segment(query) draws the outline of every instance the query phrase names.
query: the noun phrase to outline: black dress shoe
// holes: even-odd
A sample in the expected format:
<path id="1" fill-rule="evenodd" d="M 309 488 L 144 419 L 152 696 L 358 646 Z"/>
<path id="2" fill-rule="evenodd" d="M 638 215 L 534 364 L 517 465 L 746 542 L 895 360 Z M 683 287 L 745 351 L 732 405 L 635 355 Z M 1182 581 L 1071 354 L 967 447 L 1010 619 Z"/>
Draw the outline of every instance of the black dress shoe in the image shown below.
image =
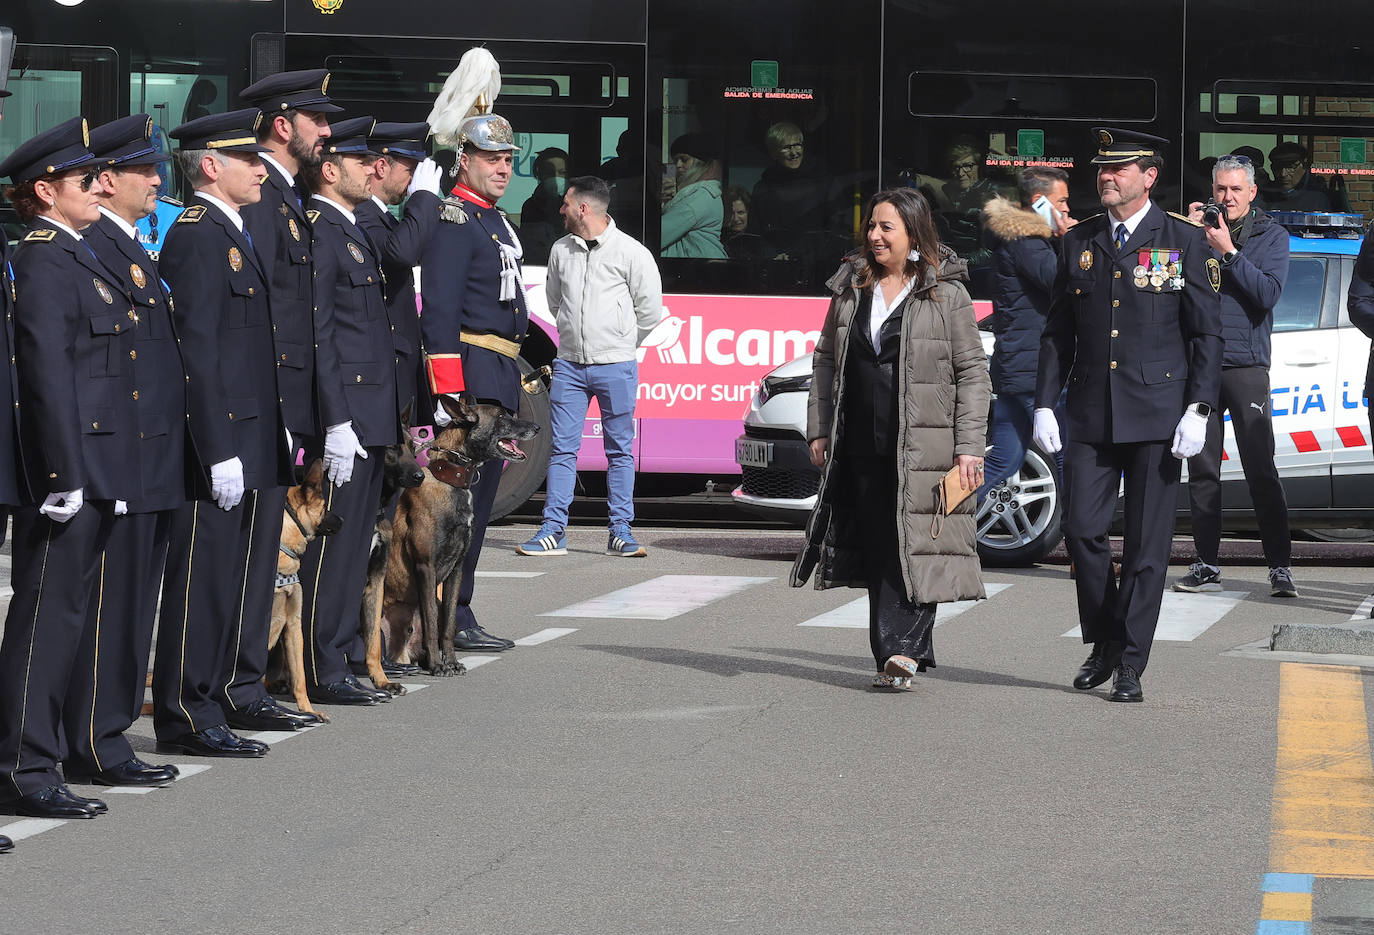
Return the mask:
<path id="1" fill-rule="evenodd" d="M 169 772 L 175 779 L 180 777 L 180 772 L 177 766 L 173 764 L 164 764 L 156 765 L 147 763 L 136 756 L 131 760 L 143 768 L 163 769 Z"/>
<path id="2" fill-rule="evenodd" d="M 411 663 L 400 663 L 387 658 L 382 659 L 382 673 L 389 678 L 398 678 L 418 675 L 422 671 L 419 665 Z"/>
<path id="3" fill-rule="evenodd" d="M 255 758 L 264 756 L 270 749 L 266 744 L 238 736 L 226 725 L 219 725 L 199 731 L 187 733 L 169 741 L 159 741 L 157 745 L 159 752 L 184 752 L 197 755 L 236 758 Z"/>
<path id="4" fill-rule="evenodd" d="M 319 704 L 331 704 L 365 706 L 378 704 L 378 700 L 374 694 L 357 687 L 345 680 L 341 680 L 324 685 L 309 687 L 306 694 L 311 702 Z"/>
<path id="5" fill-rule="evenodd" d="M 492 636 L 477 626 L 456 632 L 454 640 L 455 649 L 466 651 L 489 652 L 502 652 L 514 646 L 513 642 Z"/>
<path id="6" fill-rule="evenodd" d="M 472 628 L 486 638 L 503 644 L 508 648 L 512 648 L 516 645 L 515 641 L 497 636 L 488 632 L 480 625 L 476 625 Z"/>
<path id="7" fill-rule="evenodd" d="M 0 853 L 5 853 L 13 849 L 14 845 L 12 840 L 6 836 L 0 834 Z"/>
<path id="8" fill-rule="evenodd" d="M 1119 665 L 1116 669 L 1114 686 L 1108 700 L 1112 702 L 1143 702 L 1143 693 L 1140 683 L 1139 676 L 1130 665 Z"/>
<path id="9" fill-rule="evenodd" d="M 1119 662 L 1123 647 L 1118 643 L 1100 641 L 1094 643 L 1092 651 L 1079 670 L 1073 682 L 1073 687 L 1079 690 L 1087 690 L 1097 687 L 1110 679 L 1113 671 Z"/>
<path id="10" fill-rule="evenodd" d="M 174 781 L 179 773 L 166 767 L 157 767 L 149 765 L 135 757 L 124 762 L 97 772 L 81 774 L 75 772 L 68 776 L 69 781 L 111 786 L 132 787 L 163 787 Z"/>
<path id="11" fill-rule="evenodd" d="M 379 703 L 386 703 L 391 701 L 392 697 L 390 693 L 363 685 L 358 679 L 350 674 L 346 680 L 354 689 L 372 695 Z"/>
<path id="12" fill-rule="evenodd" d="M 327 723 L 326 719 L 316 713 L 297 710 L 283 705 L 275 699 L 268 698 L 277 716 L 284 717 L 303 727 Z"/>
<path id="13" fill-rule="evenodd" d="M 30 817 L 62 819 L 91 819 L 108 810 L 103 802 L 74 795 L 65 785 L 59 784 L 45 787 L 36 792 L 0 804 L 0 812 Z"/>
<path id="14" fill-rule="evenodd" d="M 283 708 L 272 698 L 264 698 L 255 701 L 243 708 L 226 712 L 226 719 L 230 727 L 239 730 L 297 730 L 304 727 L 306 723 Z"/>

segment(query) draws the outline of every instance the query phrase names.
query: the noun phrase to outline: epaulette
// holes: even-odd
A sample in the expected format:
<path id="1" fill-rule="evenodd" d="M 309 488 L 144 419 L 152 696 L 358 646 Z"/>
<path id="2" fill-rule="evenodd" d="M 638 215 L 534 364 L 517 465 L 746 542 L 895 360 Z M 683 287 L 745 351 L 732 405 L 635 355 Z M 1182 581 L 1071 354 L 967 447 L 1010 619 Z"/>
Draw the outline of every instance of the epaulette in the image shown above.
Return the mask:
<path id="1" fill-rule="evenodd" d="M 305 212 L 307 217 L 311 224 L 317 223 L 322 213 L 317 209 L 310 209 Z"/>
<path id="2" fill-rule="evenodd" d="M 180 224 L 185 223 L 195 223 L 200 221 L 206 213 L 207 209 L 204 205 L 193 205 L 185 210 L 177 219 L 176 223 Z"/>
<path id="3" fill-rule="evenodd" d="M 50 242 L 55 238 L 57 231 L 50 228 L 40 228 L 28 232 L 23 239 L 25 243 L 44 242 L 42 243 Z"/>
<path id="4" fill-rule="evenodd" d="M 1176 219 L 1187 223 L 1195 227 L 1200 228 L 1206 227 L 1202 223 L 1195 221 L 1188 217 L 1168 210 L 1167 214 Z"/>
<path id="5" fill-rule="evenodd" d="M 1080 224 L 1089 222 L 1105 215 L 1101 212 L 1079 221 Z"/>
<path id="6" fill-rule="evenodd" d="M 163 203 L 176 207 L 182 207 L 184 206 L 182 202 L 176 199 L 163 195 L 159 195 L 158 200 Z"/>
<path id="7" fill-rule="evenodd" d="M 441 220 L 449 223 L 464 224 L 469 220 L 461 200 L 453 197 L 447 197 L 443 199 L 440 211 Z"/>

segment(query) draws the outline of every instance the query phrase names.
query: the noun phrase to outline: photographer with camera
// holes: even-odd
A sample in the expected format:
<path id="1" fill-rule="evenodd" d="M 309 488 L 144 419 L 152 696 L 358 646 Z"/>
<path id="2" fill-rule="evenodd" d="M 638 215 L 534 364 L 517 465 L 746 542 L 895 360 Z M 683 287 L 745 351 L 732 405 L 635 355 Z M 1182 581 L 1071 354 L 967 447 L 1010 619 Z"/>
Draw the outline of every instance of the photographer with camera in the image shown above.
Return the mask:
<path id="1" fill-rule="evenodd" d="M 1289 265 L 1288 233 L 1252 204 L 1257 194 L 1253 161 L 1239 154 L 1220 157 L 1213 169 L 1213 198 L 1206 203 L 1190 204 L 1190 219 L 1204 226 L 1206 238 L 1221 264 L 1221 310 L 1224 344 L 1219 406 L 1209 413 L 1206 443 L 1201 453 L 1188 460 L 1188 482 L 1196 559 L 1185 576 L 1173 584 L 1174 591 L 1201 592 L 1222 590 L 1218 555 L 1221 530 L 1221 493 L 1219 473 L 1222 456 L 1223 412 L 1229 411 L 1238 450 L 1257 520 L 1267 562 L 1272 597 L 1297 597 L 1290 570 L 1291 546 L 1286 499 L 1274 461 L 1275 446 L 1270 409 L 1269 373 L 1273 311 L 1281 296 Z"/>

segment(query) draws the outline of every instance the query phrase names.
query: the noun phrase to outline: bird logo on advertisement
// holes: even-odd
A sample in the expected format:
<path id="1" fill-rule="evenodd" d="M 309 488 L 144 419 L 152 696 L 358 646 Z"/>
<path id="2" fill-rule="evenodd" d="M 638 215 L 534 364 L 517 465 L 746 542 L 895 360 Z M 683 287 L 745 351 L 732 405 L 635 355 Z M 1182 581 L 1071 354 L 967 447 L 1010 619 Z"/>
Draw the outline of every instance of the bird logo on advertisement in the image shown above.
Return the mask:
<path id="1" fill-rule="evenodd" d="M 319 11 L 324 14 L 332 14 L 338 11 L 343 4 L 343 0 L 312 0 L 313 6 Z"/>
<path id="2" fill-rule="evenodd" d="M 666 316 L 650 333 L 637 350 L 637 358 L 642 362 L 649 348 L 655 348 L 659 362 L 666 363 L 685 364 L 687 360 L 681 342 L 681 333 L 686 322 L 678 316 Z"/>

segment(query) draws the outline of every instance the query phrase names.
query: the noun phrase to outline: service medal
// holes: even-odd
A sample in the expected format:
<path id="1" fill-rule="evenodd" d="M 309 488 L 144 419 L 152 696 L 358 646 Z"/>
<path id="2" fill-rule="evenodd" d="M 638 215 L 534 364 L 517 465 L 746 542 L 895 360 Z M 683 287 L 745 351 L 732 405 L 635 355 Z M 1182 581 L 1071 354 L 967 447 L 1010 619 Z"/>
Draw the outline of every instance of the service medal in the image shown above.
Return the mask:
<path id="1" fill-rule="evenodd" d="M 1151 285 L 1157 288 L 1161 287 L 1165 281 L 1165 273 L 1161 270 L 1156 270 L 1151 272 L 1149 279 L 1150 285 Z"/>
<path id="2" fill-rule="evenodd" d="M 355 244 L 350 242 L 347 245 L 348 252 L 357 263 L 362 264 L 365 262 L 363 254 Z"/>
<path id="3" fill-rule="evenodd" d="M 104 283 L 98 279 L 92 279 L 97 292 L 106 304 L 113 304 L 113 298 L 111 293 Z"/>
<path id="4" fill-rule="evenodd" d="M 231 246 L 228 252 L 228 260 L 231 270 L 235 272 L 241 271 L 243 267 L 243 260 L 242 255 L 238 248 Z"/>
<path id="5" fill-rule="evenodd" d="M 1087 271 L 1092 268 L 1094 260 L 1092 250 L 1085 249 L 1080 255 L 1079 260 L 1079 265 L 1082 270 Z"/>
<path id="6" fill-rule="evenodd" d="M 1146 266 L 1142 265 L 1137 265 L 1133 271 L 1133 276 L 1138 279 L 1147 276 L 1148 270 Z"/>
<path id="7" fill-rule="evenodd" d="M 147 283 L 146 276 L 143 270 L 138 264 L 135 263 L 130 265 L 130 276 L 135 285 L 140 289 L 145 288 Z"/>
<path id="8" fill-rule="evenodd" d="M 297 224 L 293 218 L 288 218 L 288 224 L 289 230 L 294 239 L 298 242 L 302 239 Z"/>
<path id="9" fill-rule="evenodd" d="M 1134 279 L 1134 285 L 1138 288 L 1144 289 L 1149 283 L 1147 276 L 1142 273 L 1141 275 L 1137 275 Z"/>
<path id="10" fill-rule="evenodd" d="M 1170 279 L 1170 287 L 1175 291 L 1181 291 L 1184 287 L 1185 283 L 1182 276 L 1175 276 Z"/>

